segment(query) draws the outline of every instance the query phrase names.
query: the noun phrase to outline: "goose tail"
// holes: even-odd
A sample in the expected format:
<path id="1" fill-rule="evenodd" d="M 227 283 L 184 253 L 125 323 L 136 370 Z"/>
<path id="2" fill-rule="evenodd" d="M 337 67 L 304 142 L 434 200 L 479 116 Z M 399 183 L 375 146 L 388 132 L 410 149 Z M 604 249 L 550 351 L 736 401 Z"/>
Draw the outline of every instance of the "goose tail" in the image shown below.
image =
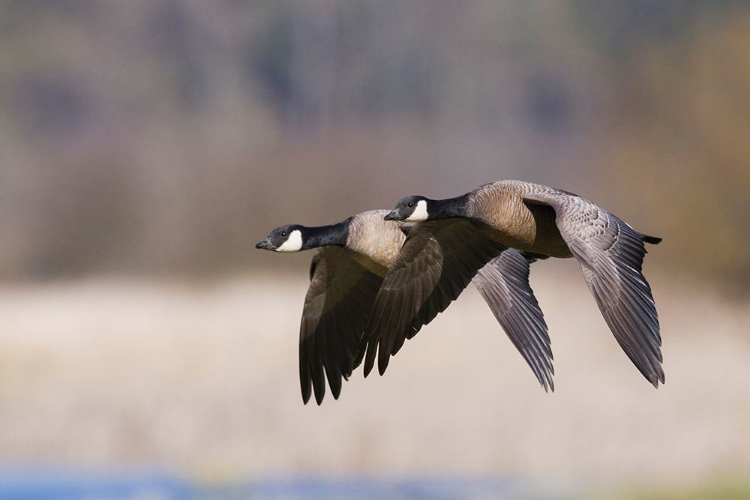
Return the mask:
<path id="1" fill-rule="evenodd" d="M 662 240 L 662 238 L 652 236 L 640 233 L 639 233 L 642 240 L 647 243 L 652 244 L 659 244 Z"/>

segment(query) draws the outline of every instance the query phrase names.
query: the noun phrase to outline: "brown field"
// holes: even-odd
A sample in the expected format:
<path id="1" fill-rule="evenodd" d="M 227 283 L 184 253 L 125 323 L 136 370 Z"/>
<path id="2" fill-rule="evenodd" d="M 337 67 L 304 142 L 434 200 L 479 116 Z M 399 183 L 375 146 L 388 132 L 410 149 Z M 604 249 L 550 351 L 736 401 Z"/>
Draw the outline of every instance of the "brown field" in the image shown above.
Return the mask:
<path id="1" fill-rule="evenodd" d="M 545 394 L 473 288 L 403 348 L 384 377 L 353 375 L 337 402 L 328 395 L 321 407 L 302 404 L 298 389 L 296 350 L 298 320 L 306 287 L 304 276 L 280 282 L 269 277 L 247 276 L 210 285 L 104 280 L 48 285 L 27 285 L 0 289 L 0 463 L 48 463 L 90 467 L 113 467 L 144 463 L 167 466 L 204 479 L 222 481 L 280 474 L 375 475 L 441 474 L 507 476 L 592 485 L 666 485 L 737 476 L 750 469 L 750 337 L 748 333 L 748 303 L 731 305 L 696 283 L 676 283 L 649 273 L 662 323 L 667 384 L 655 391 L 638 373 L 611 337 L 573 263 L 536 263 L 533 284 L 551 330 L 555 355 L 556 393 Z"/>

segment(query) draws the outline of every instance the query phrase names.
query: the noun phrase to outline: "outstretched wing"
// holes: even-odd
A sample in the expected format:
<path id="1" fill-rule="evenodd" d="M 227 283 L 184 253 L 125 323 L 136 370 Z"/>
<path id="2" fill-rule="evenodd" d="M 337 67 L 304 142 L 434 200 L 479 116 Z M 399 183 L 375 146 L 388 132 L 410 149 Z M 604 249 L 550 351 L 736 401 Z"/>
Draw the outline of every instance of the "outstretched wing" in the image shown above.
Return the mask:
<path id="1" fill-rule="evenodd" d="M 310 270 L 310 283 L 305 300 L 300 328 L 299 357 L 300 380 L 303 400 L 307 404 L 314 389 L 316 403 L 321 404 L 325 394 L 325 378 L 327 377 L 334 399 L 339 397 L 343 378 L 348 378 L 353 369 L 353 363 L 362 333 L 367 323 L 370 311 L 383 278 L 369 271 L 356 262 L 346 250 L 332 246 L 322 248 L 313 259 Z"/>
<path id="2" fill-rule="evenodd" d="M 557 226 L 563 238 L 573 254 L 580 263 L 586 283 L 594 297 L 604 318 L 619 344 L 638 369 L 655 387 L 664 382 L 659 321 L 650 286 L 642 273 L 642 263 L 646 252 L 644 241 L 657 244 L 660 239 L 643 235 L 637 232 L 622 220 L 591 202 L 577 196 L 545 191 L 540 193 L 524 194 L 525 199 L 550 205 L 555 209 Z"/>
<path id="3" fill-rule="evenodd" d="M 513 344 L 518 350 L 529 365 L 544 389 L 554 391 L 552 355 L 548 330 L 543 314 L 529 284 L 530 263 L 536 260 L 511 249 L 507 249 L 480 269 L 472 281 Z"/>
<path id="4" fill-rule="evenodd" d="M 361 342 L 356 366 L 366 354 L 364 372 L 366 377 L 373 368 L 376 354 L 379 349 L 378 368 L 381 375 L 386 371 L 390 356 L 399 350 L 406 338 L 411 338 L 426 324 L 458 297 L 480 268 L 506 248 L 502 245 L 486 237 L 469 220 L 454 218 L 416 224 L 411 230 L 396 260 L 389 270 L 376 297 L 370 319 Z"/>

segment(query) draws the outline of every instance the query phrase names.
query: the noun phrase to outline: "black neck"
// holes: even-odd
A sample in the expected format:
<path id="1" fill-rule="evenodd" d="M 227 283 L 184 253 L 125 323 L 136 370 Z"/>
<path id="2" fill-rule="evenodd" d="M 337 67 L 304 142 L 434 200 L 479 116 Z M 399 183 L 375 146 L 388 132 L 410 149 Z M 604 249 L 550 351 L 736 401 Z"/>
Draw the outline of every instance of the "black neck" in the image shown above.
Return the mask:
<path id="1" fill-rule="evenodd" d="M 468 201 L 469 200 L 468 193 L 457 197 L 440 200 L 435 200 L 430 202 L 429 214 L 431 219 L 442 219 L 456 217 L 466 217 Z"/>
<path id="2" fill-rule="evenodd" d="M 303 249 L 315 248 L 318 247 L 335 245 L 345 247 L 347 242 L 349 227 L 349 219 L 342 222 L 326 226 L 312 227 L 305 228 L 303 232 Z"/>

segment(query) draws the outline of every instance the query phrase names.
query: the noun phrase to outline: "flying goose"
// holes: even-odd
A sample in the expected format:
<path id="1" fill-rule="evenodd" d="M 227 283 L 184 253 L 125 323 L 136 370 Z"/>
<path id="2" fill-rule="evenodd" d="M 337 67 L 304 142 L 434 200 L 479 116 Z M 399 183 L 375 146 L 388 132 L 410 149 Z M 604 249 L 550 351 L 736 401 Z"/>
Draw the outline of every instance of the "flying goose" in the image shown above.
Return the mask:
<path id="1" fill-rule="evenodd" d="M 339 397 L 343 380 L 351 375 L 360 340 L 370 317 L 371 309 L 384 278 L 399 254 L 411 225 L 385 220 L 388 210 L 374 210 L 361 213 L 335 224 L 318 227 L 286 225 L 274 229 L 256 248 L 279 252 L 295 252 L 319 247 L 310 267 L 310 283 L 305 299 L 300 329 L 299 356 L 300 381 L 303 401 L 307 404 L 313 391 L 317 403 L 321 404 L 325 394 L 325 377 L 335 399 Z M 554 389 L 552 357 L 546 323 L 528 282 L 530 264 L 535 259 L 512 250 L 505 251 L 505 246 L 490 244 L 471 265 L 482 267 L 472 272 L 473 282 L 512 342 L 520 352 L 545 390 Z M 402 294 L 399 299 L 412 304 L 421 303 L 426 298 L 416 289 L 414 295 Z M 413 336 L 421 325 L 404 325 L 403 339 Z M 458 250 L 464 241 L 458 239 L 450 241 L 451 249 Z M 397 304 L 389 304 L 391 310 Z"/>
<path id="2" fill-rule="evenodd" d="M 657 244 L 662 239 L 640 233 L 616 216 L 578 195 L 543 185 L 519 181 L 507 180 L 487 184 L 458 197 L 434 201 L 421 195 L 404 197 L 384 219 L 389 220 L 416 222 L 379 289 L 358 353 L 357 365 L 365 358 L 364 375 L 370 374 L 377 354 L 379 373 L 384 374 L 390 358 L 404 342 L 449 305 L 467 285 L 473 274 L 494 256 L 499 248 L 512 248 L 538 258 L 577 258 L 585 280 L 617 342 L 646 379 L 656 387 L 664 382 L 659 321 L 650 287 L 642 273 L 642 262 L 646 252 L 644 243 Z"/>

